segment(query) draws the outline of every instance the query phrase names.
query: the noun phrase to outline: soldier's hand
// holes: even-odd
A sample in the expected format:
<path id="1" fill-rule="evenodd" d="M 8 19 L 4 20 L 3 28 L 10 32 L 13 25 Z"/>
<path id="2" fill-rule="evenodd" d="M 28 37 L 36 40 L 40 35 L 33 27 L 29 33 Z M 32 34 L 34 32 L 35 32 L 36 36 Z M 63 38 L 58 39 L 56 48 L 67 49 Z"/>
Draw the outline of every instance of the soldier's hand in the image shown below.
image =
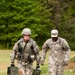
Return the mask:
<path id="1" fill-rule="evenodd" d="M 14 66 L 14 62 L 11 62 L 11 66 Z"/>
<path id="2" fill-rule="evenodd" d="M 36 69 L 41 67 L 39 65 L 39 64 L 37 64 Z"/>
<path id="3" fill-rule="evenodd" d="M 41 59 L 40 63 L 43 67 L 44 63 Z"/>
<path id="4" fill-rule="evenodd" d="M 63 64 L 63 66 L 67 66 L 68 65 L 68 61 L 64 61 Z"/>
<path id="5" fill-rule="evenodd" d="M 42 67 L 44 64 L 45 63 L 41 63 Z"/>

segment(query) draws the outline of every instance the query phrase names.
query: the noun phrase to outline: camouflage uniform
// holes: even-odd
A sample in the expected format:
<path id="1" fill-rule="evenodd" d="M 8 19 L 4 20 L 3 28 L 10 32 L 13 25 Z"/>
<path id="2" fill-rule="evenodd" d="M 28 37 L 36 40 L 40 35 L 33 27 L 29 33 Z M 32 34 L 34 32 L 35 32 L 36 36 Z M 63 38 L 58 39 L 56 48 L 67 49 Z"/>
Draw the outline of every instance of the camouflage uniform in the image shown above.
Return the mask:
<path id="1" fill-rule="evenodd" d="M 14 61 L 16 58 L 18 60 L 18 64 L 19 72 L 18 70 L 19 75 L 32 75 L 33 69 L 32 65 L 34 60 L 36 59 L 37 64 L 39 64 L 39 60 L 40 58 L 39 53 L 39 49 L 36 43 L 33 39 L 29 38 L 31 39 L 27 42 L 27 45 L 24 41 L 24 39 L 22 38 L 16 43 L 15 44 L 13 48 L 13 52 L 11 54 L 11 62 L 15 62 Z M 20 57 L 19 54 L 20 56 L 19 49 L 19 44 L 21 48 L 21 50 L 25 49 L 24 50 L 21 55 Z M 29 59 L 28 58 L 30 55 L 32 59 L 32 61 Z M 24 49 L 25 44 L 26 44 L 26 46 Z M 24 56 L 22 56 L 22 55 L 23 55 Z"/>
<path id="2" fill-rule="evenodd" d="M 49 69 L 50 75 L 63 75 L 64 70 L 62 69 L 64 69 L 64 65 L 66 65 L 66 61 L 67 63 L 69 58 L 70 52 L 70 48 L 68 44 L 65 39 L 64 39 L 60 37 L 57 38 L 59 39 L 55 42 L 53 42 L 52 38 L 48 39 L 44 44 L 42 47 L 42 53 L 41 62 L 44 62 L 46 55 L 46 54 L 49 48 L 50 50 L 49 59 L 48 63 L 49 65 Z"/>

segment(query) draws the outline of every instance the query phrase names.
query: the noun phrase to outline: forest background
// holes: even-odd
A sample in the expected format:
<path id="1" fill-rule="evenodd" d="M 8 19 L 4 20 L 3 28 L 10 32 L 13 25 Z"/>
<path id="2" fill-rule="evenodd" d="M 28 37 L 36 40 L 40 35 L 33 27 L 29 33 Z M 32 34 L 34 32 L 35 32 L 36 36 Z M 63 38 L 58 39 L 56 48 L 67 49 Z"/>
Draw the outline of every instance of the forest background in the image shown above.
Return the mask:
<path id="1" fill-rule="evenodd" d="M 75 0 L 0 0 L 0 49 L 12 49 L 13 46 L 16 41 L 22 36 L 21 33 L 23 29 L 23 28 L 27 28 L 27 27 L 31 29 L 32 33 L 31 37 L 36 41 L 40 48 L 42 46 L 45 41 L 49 38 L 50 38 L 50 31 L 55 28 L 58 29 L 59 33 L 59 37 L 60 36 L 66 39 L 68 42 L 72 50 L 75 50 Z"/>

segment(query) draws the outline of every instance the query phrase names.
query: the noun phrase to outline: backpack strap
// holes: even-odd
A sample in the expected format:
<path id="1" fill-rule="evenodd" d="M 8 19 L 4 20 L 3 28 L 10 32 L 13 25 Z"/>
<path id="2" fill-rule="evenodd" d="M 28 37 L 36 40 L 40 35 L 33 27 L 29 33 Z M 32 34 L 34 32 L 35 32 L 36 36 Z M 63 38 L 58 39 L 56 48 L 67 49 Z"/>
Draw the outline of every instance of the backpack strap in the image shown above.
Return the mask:
<path id="1" fill-rule="evenodd" d="M 19 56 L 18 54 L 19 60 L 22 60 L 24 51 L 28 42 L 28 40 L 24 46 L 24 48 L 22 48 L 20 44 L 23 40 L 20 40 L 18 43 L 18 48 Z"/>

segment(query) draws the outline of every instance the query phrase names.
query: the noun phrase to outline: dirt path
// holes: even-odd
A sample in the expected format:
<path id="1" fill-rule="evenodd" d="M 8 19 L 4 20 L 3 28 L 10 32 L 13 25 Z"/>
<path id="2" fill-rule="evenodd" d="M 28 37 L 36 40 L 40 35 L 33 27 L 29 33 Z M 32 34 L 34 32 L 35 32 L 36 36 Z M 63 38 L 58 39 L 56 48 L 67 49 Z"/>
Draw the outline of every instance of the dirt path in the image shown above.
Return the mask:
<path id="1" fill-rule="evenodd" d="M 67 67 L 65 68 L 70 69 L 75 69 L 75 62 L 69 62 Z"/>

